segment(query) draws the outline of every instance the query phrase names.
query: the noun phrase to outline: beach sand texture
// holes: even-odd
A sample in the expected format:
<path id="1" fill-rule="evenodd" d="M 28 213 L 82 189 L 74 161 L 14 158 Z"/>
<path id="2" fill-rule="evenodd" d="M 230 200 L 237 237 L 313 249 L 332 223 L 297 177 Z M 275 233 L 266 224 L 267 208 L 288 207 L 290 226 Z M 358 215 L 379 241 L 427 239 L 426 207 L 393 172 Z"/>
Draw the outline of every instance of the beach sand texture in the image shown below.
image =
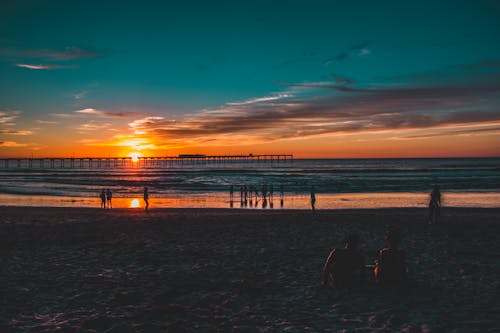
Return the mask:
<path id="1" fill-rule="evenodd" d="M 499 249 L 500 209 L 444 208 L 440 225 L 430 226 L 426 223 L 427 210 L 418 208 L 367 210 L 327 210 L 314 213 L 305 210 L 261 211 L 221 209 L 154 209 L 148 214 L 141 210 L 125 209 L 104 211 L 100 209 L 3 207 L 0 219 L 0 332 L 334 332 L 500 332 L 500 253 Z M 396 226 L 402 235 L 401 247 L 406 252 L 411 281 L 408 290 L 399 294 L 385 292 L 374 285 L 367 267 L 367 281 L 361 290 L 344 294 L 319 285 L 324 260 L 332 248 L 341 246 L 347 232 L 357 232 L 362 240 L 361 250 L 368 265 L 372 263 L 383 244 L 385 230 Z"/>

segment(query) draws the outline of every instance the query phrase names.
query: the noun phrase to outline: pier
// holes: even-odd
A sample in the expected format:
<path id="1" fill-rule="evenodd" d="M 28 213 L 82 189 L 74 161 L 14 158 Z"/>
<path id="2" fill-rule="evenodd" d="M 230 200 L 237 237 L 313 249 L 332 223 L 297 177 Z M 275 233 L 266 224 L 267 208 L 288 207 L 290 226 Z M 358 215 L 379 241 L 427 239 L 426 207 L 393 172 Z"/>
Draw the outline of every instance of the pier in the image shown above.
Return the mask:
<path id="1" fill-rule="evenodd" d="M 197 165 L 207 165 L 237 163 L 287 163 L 293 161 L 293 154 L 279 154 L 217 155 L 183 154 L 185 155 L 156 157 L 96 157 L 72 158 L 0 158 L 0 168 L 9 169 L 107 169 L 130 168 L 163 168 L 188 166 Z"/>

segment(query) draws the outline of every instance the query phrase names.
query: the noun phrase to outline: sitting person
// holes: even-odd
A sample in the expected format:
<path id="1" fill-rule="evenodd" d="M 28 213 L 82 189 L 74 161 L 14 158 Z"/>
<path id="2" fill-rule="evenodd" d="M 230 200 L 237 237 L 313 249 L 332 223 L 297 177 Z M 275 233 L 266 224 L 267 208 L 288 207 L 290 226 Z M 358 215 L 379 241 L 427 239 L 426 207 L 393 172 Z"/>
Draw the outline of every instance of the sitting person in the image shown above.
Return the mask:
<path id="1" fill-rule="evenodd" d="M 386 243 L 386 247 L 379 252 L 379 256 L 374 269 L 375 280 L 382 286 L 389 287 L 399 286 L 406 280 L 406 270 L 404 252 L 398 249 L 400 240 L 400 236 L 398 232 L 388 231 L 385 236 Z"/>
<path id="2" fill-rule="evenodd" d="M 361 254 L 357 250 L 359 239 L 357 235 L 349 235 L 345 242 L 345 247 L 341 249 L 335 249 L 331 251 L 325 263 L 323 272 L 322 285 L 329 285 L 339 289 L 352 288 L 361 282 L 363 275 L 364 262 Z"/>

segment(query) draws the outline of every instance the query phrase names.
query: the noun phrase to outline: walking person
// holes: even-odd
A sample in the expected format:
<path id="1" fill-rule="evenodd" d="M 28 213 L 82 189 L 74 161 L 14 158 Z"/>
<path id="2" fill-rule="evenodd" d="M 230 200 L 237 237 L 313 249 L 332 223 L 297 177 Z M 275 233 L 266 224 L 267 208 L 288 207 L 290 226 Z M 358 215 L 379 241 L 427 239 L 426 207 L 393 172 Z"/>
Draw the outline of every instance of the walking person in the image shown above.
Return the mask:
<path id="1" fill-rule="evenodd" d="M 143 199 L 145 203 L 145 211 L 148 212 L 149 204 L 149 200 L 148 202 L 149 198 L 148 187 L 144 187 Z"/>

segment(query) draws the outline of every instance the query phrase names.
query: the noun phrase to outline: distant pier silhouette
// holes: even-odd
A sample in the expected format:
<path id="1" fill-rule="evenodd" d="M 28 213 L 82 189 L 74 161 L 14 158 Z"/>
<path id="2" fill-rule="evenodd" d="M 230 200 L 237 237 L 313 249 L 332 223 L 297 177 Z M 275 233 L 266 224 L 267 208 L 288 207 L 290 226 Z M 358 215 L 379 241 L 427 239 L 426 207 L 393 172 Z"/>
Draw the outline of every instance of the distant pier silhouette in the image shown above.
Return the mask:
<path id="1" fill-rule="evenodd" d="M 274 154 L 220 155 L 184 154 L 176 156 L 150 157 L 99 157 L 65 158 L 50 157 L 40 158 L 0 158 L 0 168 L 43 169 L 106 169 L 129 168 L 164 168 L 194 165 L 207 165 L 237 163 L 278 163 L 293 162 L 293 154 Z"/>

